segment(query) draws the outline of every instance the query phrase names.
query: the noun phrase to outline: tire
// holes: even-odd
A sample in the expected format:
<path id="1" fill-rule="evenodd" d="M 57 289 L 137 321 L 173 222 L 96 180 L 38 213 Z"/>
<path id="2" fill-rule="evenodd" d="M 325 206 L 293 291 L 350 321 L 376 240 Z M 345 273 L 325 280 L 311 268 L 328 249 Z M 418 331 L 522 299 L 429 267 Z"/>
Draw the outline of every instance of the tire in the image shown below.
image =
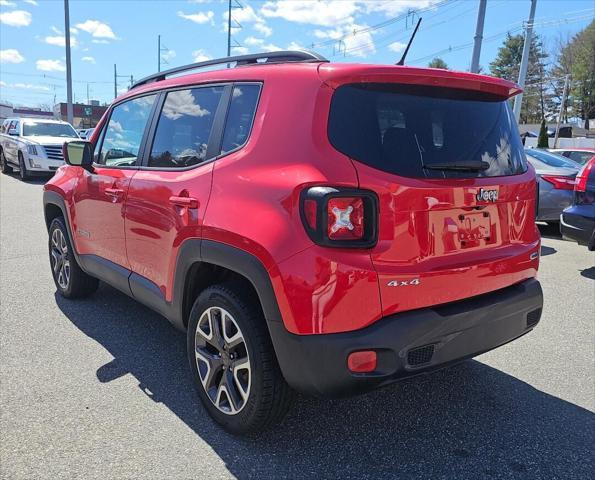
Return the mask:
<path id="1" fill-rule="evenodd" d="M 8 163 L 4 154 L 3 149 L 0 149 L 0 169 L 3 174 L 8 174 L 12 173 L 12 168 Z"/>
<path id="2" fill-rule="evenodd" d="M 244 434 L 263 430 L 281 421 L 291 405 L 294 395 L 281 373 L 270 338 L 264 317 L 260 309 L 242 295 L 242 286 L 234 283 L 211 286 L 204 290 L 196 300 L 190 314 L 187 338 L 188 356 L 193 379 L 202 403 L 212 418 L 227 431 L 234 434 Z M 210 335 L 212 344 L 205 339 Z"/>
<path id="3" fill-rule="evenodd" d="M 31 177 L 28 171 L 27 171 L 23 156 L 21 152 L 18 152 L 19 172 L 20 179 L 23 181 L 28 181 Z"/>
<path id="4" fill-rule="evenodd" d="M 76 260 L 64 221 L 62 217 L 57 217 L 51 222 L 49 230 L 49 241 L 48 239 L 50 265 L 53 279 L 57 289 L 61 296 L 72 299 L 87 297 L 96 291 L 100 281 L 82 271 Z"/>

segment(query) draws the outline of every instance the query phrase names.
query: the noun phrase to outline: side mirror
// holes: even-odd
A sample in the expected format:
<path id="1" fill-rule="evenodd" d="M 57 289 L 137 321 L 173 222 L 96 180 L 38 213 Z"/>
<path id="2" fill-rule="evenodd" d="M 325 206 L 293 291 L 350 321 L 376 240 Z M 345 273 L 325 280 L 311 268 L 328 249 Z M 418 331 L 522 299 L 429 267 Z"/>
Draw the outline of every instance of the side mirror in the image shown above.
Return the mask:
<path id="1" fill-rule="evenodd" d="M 8 135 L 13 136 L 18 136 L 18 132 L 17 129 L 13 128 L 11 128 L 10 130 L 9 128 Z"/>
<path id="2" fill-rule="evenodd" d="M 62 151 L 65 162 L 70 165 L 75 166 L 79 166 L 91 172 L 93 160 L 92 153 L 93 148 L 91 143 L 86 141 L 72 141 L 63 143 Z"/>

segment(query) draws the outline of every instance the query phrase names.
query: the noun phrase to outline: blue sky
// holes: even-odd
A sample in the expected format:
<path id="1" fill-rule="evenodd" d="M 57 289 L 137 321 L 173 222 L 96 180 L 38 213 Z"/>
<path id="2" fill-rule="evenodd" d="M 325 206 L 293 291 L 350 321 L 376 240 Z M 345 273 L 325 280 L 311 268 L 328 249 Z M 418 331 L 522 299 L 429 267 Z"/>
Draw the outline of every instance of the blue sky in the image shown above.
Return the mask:
<path id="1" fill-rule="evenodd" d="M 236 54 L 290 48 L 313 48 L 334 62 L 393 63 L 398 60 L 418 15 L 424 18 L 408 57 L 407 64 L 425 66 L 435 56 L 441 56 L 452 69 L 469 70 L 478 4 L 478 0 L 394 0 L 274 1 L 240 0 L 243 8 L 234 8 L 232 31 Z M 75 101 L 86 102 L 88 86 L 90 97 L 107 103 L 113 99 L 113 64 L 118 65 L 120 91 L 128 86 L 130 74 L 137 79 L 157 71 L 157 34 L 162 35 L 162 69 L 225 55 L 227 46 L 226 18 L 227 0 L 70 0 L 70 17 L 73 43 L 72 60 Z M 0 0 L 0 100 L 28 106 L 50 105 L 66 99 L 63 0 Z M 572 35 L 586 26 L 595 16 L 595 2 L 591 0 L 537 0 L 536 31 L 542 37 L 548 52 L 554 52 L 558 38 Z M 518 33 L 528 15 L 530 0 L 488 0 L 481 64 L 487 68 L 507 31 Z"/>

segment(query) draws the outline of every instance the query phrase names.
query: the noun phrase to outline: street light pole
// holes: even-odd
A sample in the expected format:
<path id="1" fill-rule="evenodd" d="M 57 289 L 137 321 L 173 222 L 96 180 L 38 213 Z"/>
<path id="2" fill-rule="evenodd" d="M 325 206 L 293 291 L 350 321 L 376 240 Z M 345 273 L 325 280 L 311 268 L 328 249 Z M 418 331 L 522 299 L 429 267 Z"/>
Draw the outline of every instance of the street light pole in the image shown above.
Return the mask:
<path id="1" fill-rule="evenodd" d="M 537 0 L 531 0 L 531 5 L 529 19 L 525 31 L 525 36 L 522 57 L 518 80 L 518 84 L 524 89 L 530 51 L 530 47 L 532 39 L 532 33 L 535 13 Z M 523 94 L 522 92 L 515 97 L 513 110 L 517 123 L 519 122 L 522 102 Z"/>
<path id="2" fill-rule="evenodd" d="M 117 68 L 115 63 L 114 66 L 114 98 L 117 98 Z"/>
<path id="3" fill-rule="evenodd" d="M 160 35 L 158 35 L 158 72 L 160 72 L 161 64 L 161 50 Z"/>
<path id="4" fill-rule="evenodd" d="M 483 34 L 485 16 L 486 10 L 487 0 L 480 0 L 478 14 L 477 19 L 476 30 L 474 40 L 474 44 L 472 56 L 471 67 L 470 71 L 473 73 L 479 73 L 479 65 Z"/>
<path id="5" fill-rule="evenodd" d="M 231 20 L 232 4 L 232 0 L 229 0 L 228 5 L 228 29 L 227 50 L 227 57 L 229 57 L 231 52 Z"/>
<path id="6" fill-rule="evenodd" d="M 65 26 L 65 37 L 66 59 L 66 70 L 67 92 L 67 119 L 68 123 L 73 124 L 73 114 L 72 91 L 72 83 L 71 60 L 71 47 L 70 38 L 69 15 L 69 0 L 64 0 Z"/>

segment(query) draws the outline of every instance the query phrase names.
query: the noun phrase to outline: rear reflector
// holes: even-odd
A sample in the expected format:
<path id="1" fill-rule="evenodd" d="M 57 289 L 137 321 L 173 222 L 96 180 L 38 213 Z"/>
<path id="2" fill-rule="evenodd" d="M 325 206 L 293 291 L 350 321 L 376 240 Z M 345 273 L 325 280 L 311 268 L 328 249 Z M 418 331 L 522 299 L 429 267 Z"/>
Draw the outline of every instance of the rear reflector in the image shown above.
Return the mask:
<path id="1" fill-rule="evenodd" d="M 552 184 L 555 189 L 569 190 L 573 190 L 575 186 L 575 178 L 573 177 L 558 176 L 542 175 L 541 178 L 546 181 Z"/>
<path id="2" fill-rule="evenodd" d="M 327 227 L 328 231 L 327 234 L 329 239 L 336 240 L 359 240 L 363 238 L 364 232 L 364 206 L 362 198 L 352 197 L 335 197 L 330 199 L 327 204 L 327 210 L 328 218 Z"/>
<path id="3" fill-rule="evenodd" d="M 349 370 L 354 373 L 367 373 L 372 372 L 376 370 L 377 364 L 377 356 L 376 352 L 371 350 L 365 351 L 359 351 L 351 353 L 348 357 L 347 363 Z"/>

